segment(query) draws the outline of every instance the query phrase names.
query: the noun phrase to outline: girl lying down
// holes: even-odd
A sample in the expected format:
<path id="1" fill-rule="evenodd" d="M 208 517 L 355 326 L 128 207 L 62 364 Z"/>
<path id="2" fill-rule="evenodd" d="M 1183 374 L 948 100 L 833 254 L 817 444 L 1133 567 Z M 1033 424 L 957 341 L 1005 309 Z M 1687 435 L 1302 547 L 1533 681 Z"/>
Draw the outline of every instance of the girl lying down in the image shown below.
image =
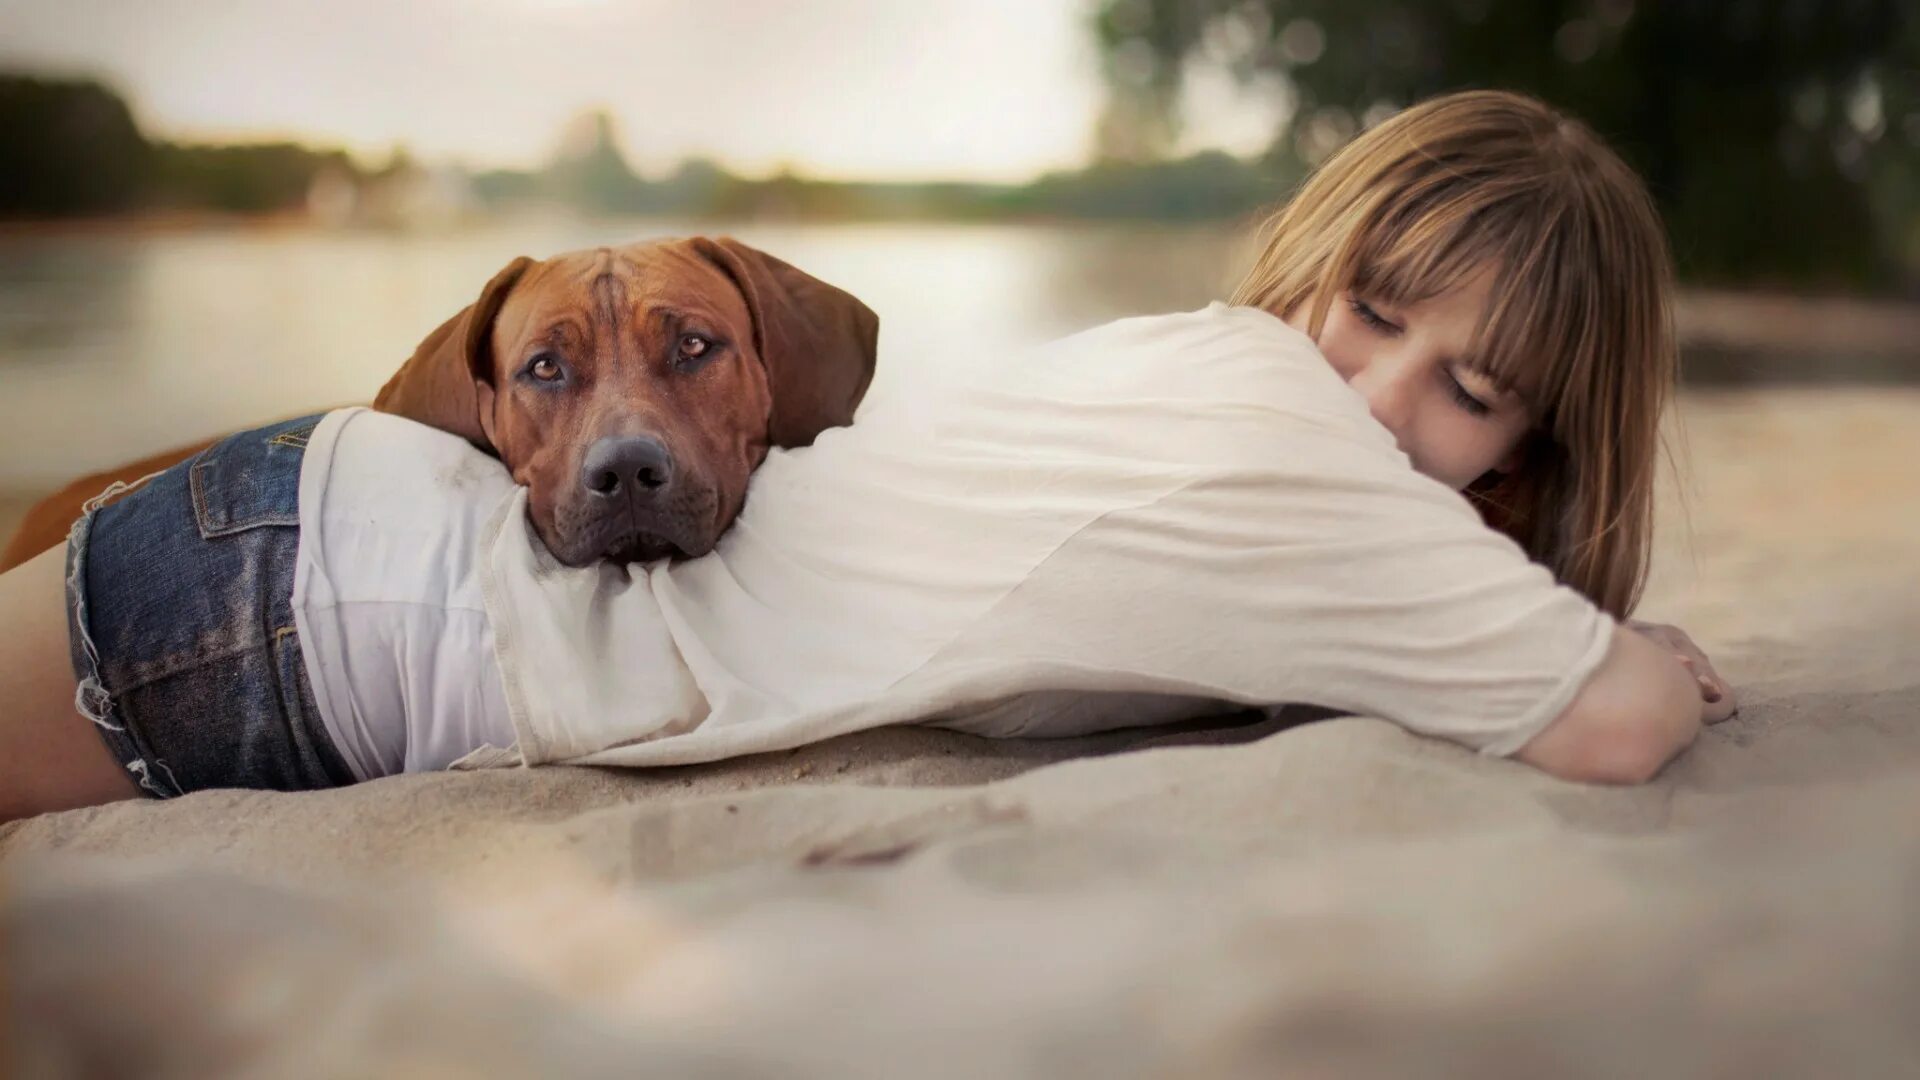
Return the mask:
<path id="1" fill-rule="evenodd" d="M 1114 322 L 1025 353 L 986 356 L 761 465 L 739 519 L 709 556 L 639 565 L 561 566 L 537 540 L 510 476 L 460 438 L 389 415 L 348 409 L 235 436 L 82 520 L 69 544 L 0 578 L 0 811 L 7 816 L 223 786 L 310 790 L 454 764 L 667 765 L 777 750 L 880 725 L 925 722 L 991 736 L 1061 736 L 1295 702 L 1364 714 L 1578 781 L 1643 782 L 1734 705 L 1705 659 L 1678 630 L 1623 623 L 1646 574 L 1659 419 L 1675 378 L 1669 259 L 1656 214 L 1638 178 L 1587 129 L 1526 97 L 1479 91 L 1434 99 L 1373 128 L 1328 161 L 1269 222 L 1263 253 L 1229 305 Z M 645 478 L 615 471 L 582 481 L 645 499 Z M 544 345 L 517 362 L 563 378 L 569 361 Z M 495 408 L 538 409 L 537 385 L 497 394 Z"/>

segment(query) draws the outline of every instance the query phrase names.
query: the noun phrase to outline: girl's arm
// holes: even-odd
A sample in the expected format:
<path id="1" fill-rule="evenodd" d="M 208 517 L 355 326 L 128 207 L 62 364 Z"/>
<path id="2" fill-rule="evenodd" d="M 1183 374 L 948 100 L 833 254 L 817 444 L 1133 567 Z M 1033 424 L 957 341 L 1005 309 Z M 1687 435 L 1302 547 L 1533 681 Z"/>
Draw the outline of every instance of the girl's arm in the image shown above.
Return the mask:
<path id="1" fill-rule="evenodd" d="M 1697 736 L 1702 724 L 1704 703 L 1699 683 L 1673 653 L 1627 627 L 1615 627 L 1607 656 L 1571 703 L 1554 721 L 1528 742 L 1513 756 L 1560 778 L 1582 782 L 1636 784 L 1650 779 Z"/>

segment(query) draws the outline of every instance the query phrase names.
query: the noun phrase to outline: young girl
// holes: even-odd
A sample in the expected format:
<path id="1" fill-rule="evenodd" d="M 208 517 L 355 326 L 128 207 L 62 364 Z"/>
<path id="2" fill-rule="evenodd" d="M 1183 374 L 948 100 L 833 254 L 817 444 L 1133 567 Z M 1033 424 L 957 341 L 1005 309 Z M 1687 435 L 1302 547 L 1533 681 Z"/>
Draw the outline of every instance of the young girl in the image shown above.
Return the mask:
<path id="1" fill-rule="evenodd" d="M 1657 218 L 1637 178 L 1583 126 L 1511 93 L 1436 98 L 1372 129 L 1329 161 L 1272 221 L 1264 252 L 1230 307 L 1111 323 L 1023 356 L 991 356 L 802 450 L 769 454 L 739 520 L 710 556 L 679 563 L 566 569 L 548 556 L 526 524 L 524 491 L 462 440 L 389 416 L 352 409 L 234 437 L 81 522 L 65 556 L 45 555 L 0 579 L 0 813 L 11 815 L 217 786 L 316 788 L 455 763 L 677 764 L 775 750 L 882 724 L 925 721 L 990 735 L 1062 735 L 1204 715 L 1236 705 L 1308 703 L 1372 715 L 1575 780 L 1646 780 L 1733 702 L 1684 634 L 1622 626 L 1646 572 L 1658 419 L 1675 378 L 1668 260 Z M 566 363 L 542 345 L 520 362 Z"/>

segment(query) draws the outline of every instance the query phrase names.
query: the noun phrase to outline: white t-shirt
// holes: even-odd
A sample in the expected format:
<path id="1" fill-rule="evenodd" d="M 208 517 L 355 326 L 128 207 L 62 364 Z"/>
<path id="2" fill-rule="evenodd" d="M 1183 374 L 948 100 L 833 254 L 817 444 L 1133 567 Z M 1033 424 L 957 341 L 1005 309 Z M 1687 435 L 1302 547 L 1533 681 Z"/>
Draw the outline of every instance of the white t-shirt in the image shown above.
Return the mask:
<path id="1" fill-rule="evenodd" d="M 305 449 L 299 492 L 301 535 L 291 602 L 313 694 L 327 732 L 357 779 L 443 768 L 483 743 L 509 744 L 513 741 L 478 577 L 483 530 L 496 507 L 509 500 L 516 488 L 500 463 L 453 435 L 407 420 L 357 407 L 328 413 L 316 428 Z"/>
<path id="2" fill-rule="evenodd" d="M 532 538 L 520 495 L 498 512 L 482 572 L 510 712 L 523 760 L 635 765 L 683 763 L 790 747 L 877 725 L 928 720 L 986 734 L 1067 735 L 1214 712 L 1223 706 L 1309 703 L 1378 716 L 1497 755 L 1515 751 L 1561 712 L 1606 654 L 1613 622 L 1481 521 L 1462 496 L 1419 474 L 1305 336 L 1259 310 L 1216 305 L 1196 313 L 1124 320 L 1031 351 L 985 356 L 804 449 L 772 452 L 755 477 L 743 514 L 708 558 L 646 567 L 561 568 Z"/>
<path id="3" fill-rule="evenodd" d="M 929 722 L 990 735 L 1067 735 L 1203 715 L 1234 706 L 1306 703 L 1377 716 L 1496 755 L 1515 752 L 1568 705 L 1607 652 L 1613 621 L 1483 524 L 1462 496 L 1419 474 L 1307 339 L 1267 313 L 1217 304 L 1197 313 L 1122 320 L 1031 351 L 986 356 L 821 436 L 811 448 L 772 452 L 755 477 L 743 513 L 709 557 L 642 567 L 563 568 L 534 540 L 521 491 L 424 497 L 414 488 L 443 481 L 412 453 L 368 452 L 354 468 L 336 449 L 323 503 L 389 503 L 366 536 L 395 529 L 412 548 L 453 547 L 446 607 L 468 613 L 476 575 L 492 634 L 491 658 L 460 647 L 407 649 L 436 672 L 411 686 L 500 684 L 511 730 L 470 722 L 465 737 L 516 751 L 476 755 L 486 760 L 662 766 L 781 749 L 888 723 Z M 403 700 L 446 717 L 405 719 L 408 732 L 449 731 L 464 701 Z M 336 586 L 363 563 L 329 530 Z M 427 433 L 454 453 L 498 467 L 450 436 Z"/>

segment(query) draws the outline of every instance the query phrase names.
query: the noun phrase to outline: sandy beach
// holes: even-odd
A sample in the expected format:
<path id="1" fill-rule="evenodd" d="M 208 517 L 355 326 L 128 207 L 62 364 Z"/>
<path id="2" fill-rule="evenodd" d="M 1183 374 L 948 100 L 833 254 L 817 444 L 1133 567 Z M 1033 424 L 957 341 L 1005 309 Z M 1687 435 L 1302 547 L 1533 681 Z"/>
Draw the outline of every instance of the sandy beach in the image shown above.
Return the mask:
<path id="1" fill-rule="evenodd" d="M 564 768 L 411 776 L 311 796 L 220 792 L 47 816 L 0 830 L 1 912 L 17 1059 L 40 1074 L 474 1075 L 1087 1076 L 1451 1075 L 1889 1075 L 1920 1064 L 1920 674 L 1920 390 L 1693 391 L 1683 401 L 1689 486 L 1668 490 L 1658 566 L 1643 616 L 1686 626 L 1739 689 L 1743 707 L 1644 788 L 1617 791 L 1564 783 L 1361 718 L 1190 726 L 1059 742 L 989 742 L 940 731 L 889 729 L 767 758 L 643 773 Z"/>

